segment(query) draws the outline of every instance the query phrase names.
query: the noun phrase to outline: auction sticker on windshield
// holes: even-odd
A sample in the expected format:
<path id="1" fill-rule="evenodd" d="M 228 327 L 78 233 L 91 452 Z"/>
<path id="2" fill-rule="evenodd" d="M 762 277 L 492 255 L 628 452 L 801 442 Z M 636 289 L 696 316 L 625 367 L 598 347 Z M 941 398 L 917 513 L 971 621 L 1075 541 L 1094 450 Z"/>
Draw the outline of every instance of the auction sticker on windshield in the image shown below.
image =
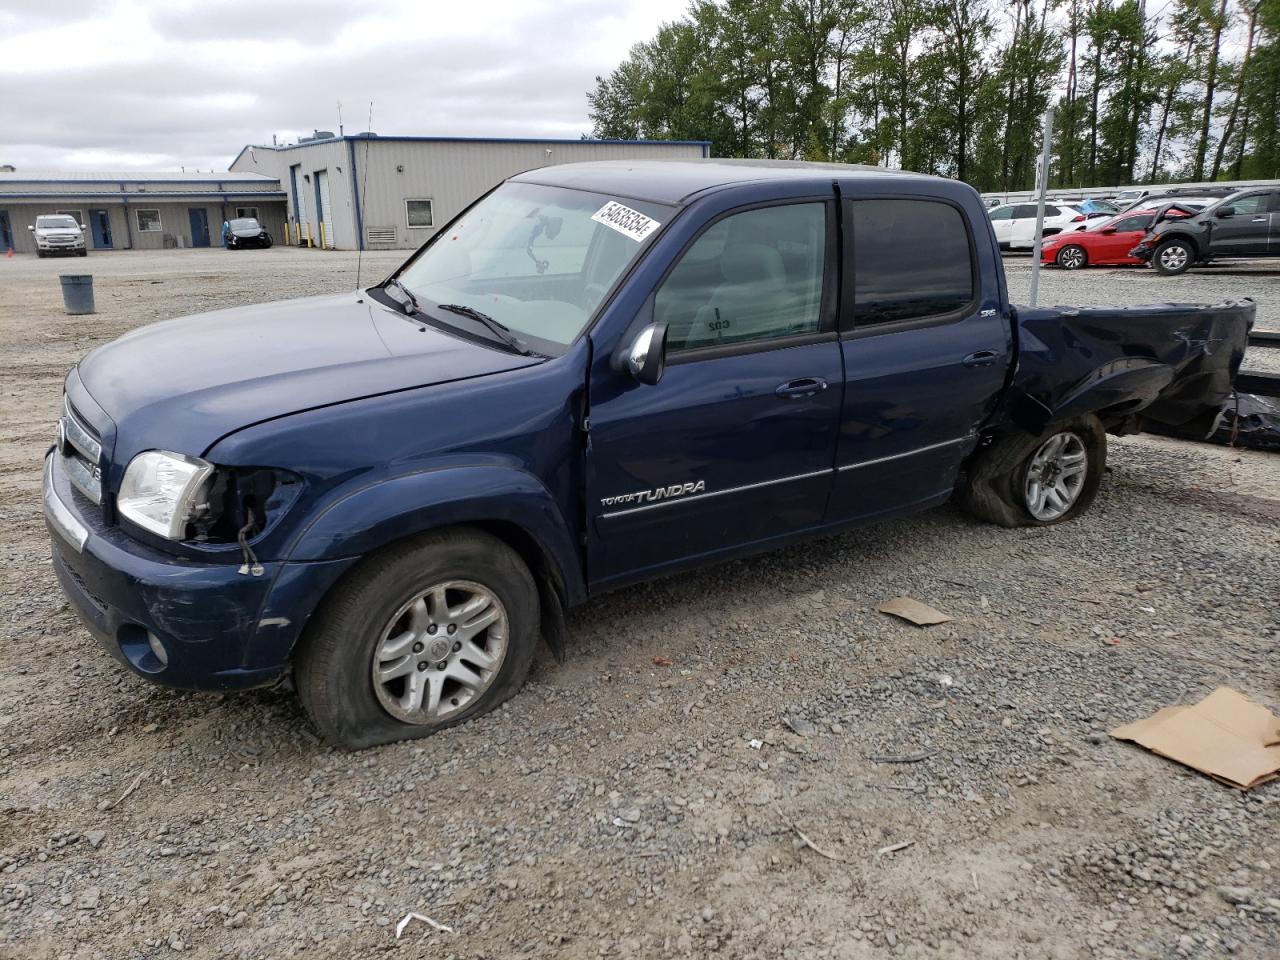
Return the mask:
<path id="1" fill-rule="evenodd" d="M 637 211 L 612 201 L 606 204 L 590 218 L 594 221 L 599 222 L 625 235 L 638 242 L 643 241 L 648 235 L 661 226 L 660 222 L 652 219 Z"/>

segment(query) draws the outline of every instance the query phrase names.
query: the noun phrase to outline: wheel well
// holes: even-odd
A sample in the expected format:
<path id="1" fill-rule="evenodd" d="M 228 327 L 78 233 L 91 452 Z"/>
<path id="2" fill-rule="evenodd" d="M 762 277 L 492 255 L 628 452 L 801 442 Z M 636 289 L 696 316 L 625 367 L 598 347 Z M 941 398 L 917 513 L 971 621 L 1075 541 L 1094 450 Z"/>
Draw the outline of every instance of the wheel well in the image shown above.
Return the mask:
<path id="1" fill-rule="evenodd" d="M 1199 257 L 1199 250 L 1197 242 L 1188 234 L 1180 233 L 1164 234 L 1157 245 L 1157 248 L 1171 241 L 1177 241 L 1181 242 L 1190 248 L 1193 255 Z"/>

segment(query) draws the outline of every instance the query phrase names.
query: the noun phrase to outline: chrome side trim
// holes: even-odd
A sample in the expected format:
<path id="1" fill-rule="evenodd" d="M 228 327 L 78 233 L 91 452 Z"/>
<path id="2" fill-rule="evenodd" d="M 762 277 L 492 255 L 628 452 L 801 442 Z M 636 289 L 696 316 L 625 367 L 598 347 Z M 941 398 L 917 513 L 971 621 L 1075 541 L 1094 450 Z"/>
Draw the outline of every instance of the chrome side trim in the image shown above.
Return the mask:
<path id="1" fill-rule="evenodd" d="M 681 497 L 636 507 L 599 514 L 602 519 L 656 509 L 676 504 L 687 504 L 729 494 L 832 474 L 833 469 L 826 469 L 759 482 L 691 496 Z"/>
<path id="2" fill-rule="evenodd" d="M 875 459 L 839 466 L 838 471 L 847 471 L 897 460 L 934 450 L 941 449 L 967 442 L 974 439 L 974 435 L 970 434 L 959 438 L 929 445 L 909 451 Z"/>
<path id="3" fill-rule="evenodd" d="M 53 465 L 52 454 L 46 459 L 43 477 L 43 502 L 45 514 L 53 528 L 66 539 L 77 552 L 82 552 L 89 535 L 88 529 L 79 522 L 58 496 L 54 488 L 51 476 Z"/>

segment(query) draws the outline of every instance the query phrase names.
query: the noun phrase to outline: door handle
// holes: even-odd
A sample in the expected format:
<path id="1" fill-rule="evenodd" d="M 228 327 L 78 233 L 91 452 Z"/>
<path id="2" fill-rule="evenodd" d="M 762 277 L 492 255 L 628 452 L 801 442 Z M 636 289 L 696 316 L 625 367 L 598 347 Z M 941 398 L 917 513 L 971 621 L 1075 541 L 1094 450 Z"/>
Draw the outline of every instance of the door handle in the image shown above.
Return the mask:
<path id="1" fill-rule="evenodd" d="M 786 399 L 801 399 L 814 396 L 825 390 L 828 385 L 827 381 L 821 378 L 805 377 L 786 382 L 780 385 L 775 389 L 775 393 L 778 397 Z"/>
<path id="2" fill-rule="evenodd" d="M 1256 217 L 1252 219 L 1252 222 L 1258 223 L 1263 222 L 1268 222 L 1270 217 Z"/>
<path id="3" fill-rule="evenodd" d="M 982 367 L 994 365 L 1000 355 L 996 351 L 984 350 L 972 353 L 966 356 L 962 362 L 965 367 L 969 368 Z"/>

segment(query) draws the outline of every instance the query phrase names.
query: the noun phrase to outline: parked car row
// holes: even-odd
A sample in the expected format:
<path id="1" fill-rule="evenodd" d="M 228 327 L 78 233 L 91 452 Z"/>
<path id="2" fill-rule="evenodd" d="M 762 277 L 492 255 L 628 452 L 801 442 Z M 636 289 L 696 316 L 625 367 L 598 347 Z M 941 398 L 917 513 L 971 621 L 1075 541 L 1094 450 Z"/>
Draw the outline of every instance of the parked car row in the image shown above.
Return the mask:
<path id="1" fill-rule="evenodd" d="M 1179 275 L 1194 266 L 1226 259 L 1280 257 L 1280 189 L 1254 186 L 1223 196 L 1149 197 L 1113 216 L 1092 219 L 1090 214 L 1063 204 L 1046 204 L 1040 262 L 1068 269 L 1101 266 L 1149 264 L 1162 275 Z M 1035 243 L 1035 204 L 1015 204 L 990 210 L 993 229 L 1002 249 L 1031 249 Z"/>

